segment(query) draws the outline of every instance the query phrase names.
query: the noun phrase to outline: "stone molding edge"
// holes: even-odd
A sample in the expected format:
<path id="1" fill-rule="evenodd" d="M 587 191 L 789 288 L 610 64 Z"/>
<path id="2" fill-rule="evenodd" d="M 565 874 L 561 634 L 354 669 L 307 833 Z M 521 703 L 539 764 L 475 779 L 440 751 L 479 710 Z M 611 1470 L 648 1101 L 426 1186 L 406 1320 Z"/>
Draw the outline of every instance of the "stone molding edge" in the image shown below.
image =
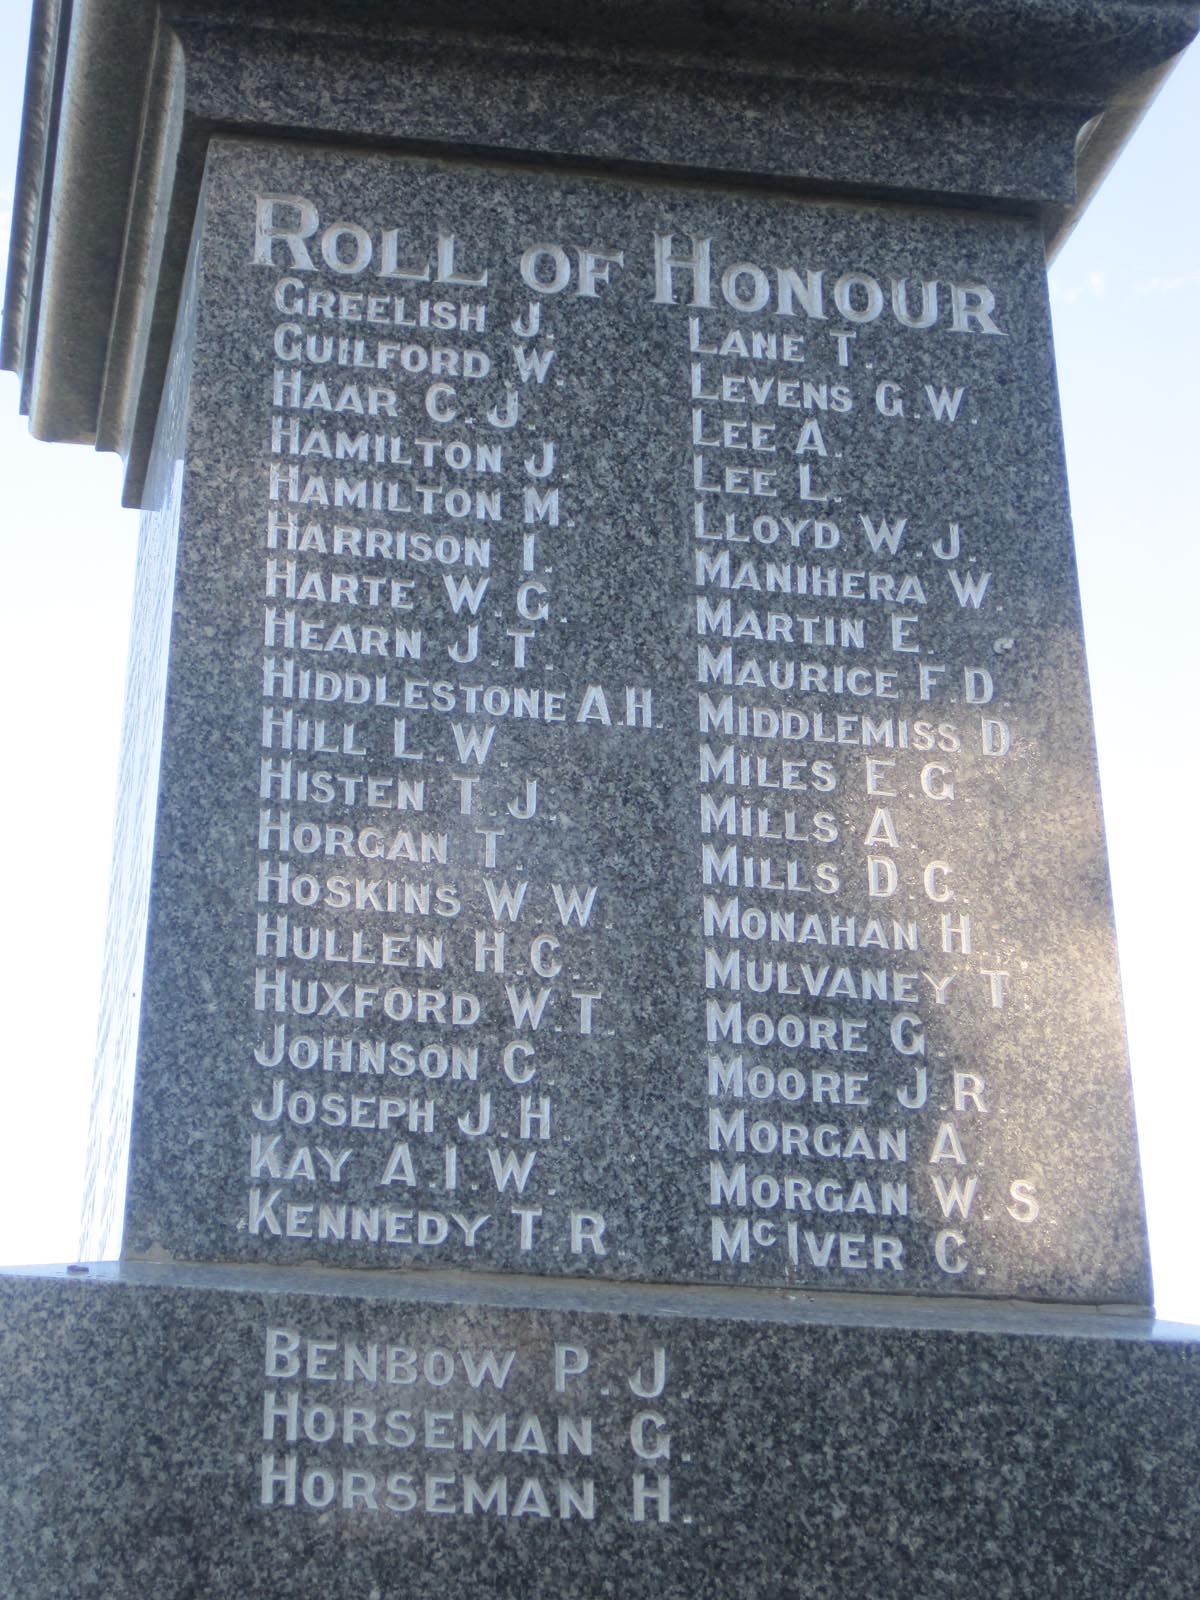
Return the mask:
<path id="1" fill-rule="evenodd" d="M 185 52 L 169 20 L 170 0 L 35 0 L 0 363 L 21 376 L 21 405 L 35 437 L 116 451 L 127 461 L 125 504 L 142 505 L 147 465 L 208 140 L 215 135 L 286 138 L 293 128 L 212 121 L 187 109 Z M 1078 149 L 1078 198 L 1072 203 L 1040 203 L 1051 254 L 1061 243 L 1147 107 L 1187 39 L 1200 23 L 1200 9 L 1188 0 L 1128 0 L 1106 7 L 1173 52 L 1162 66 L 1143 67 L 1114 89 L 1107 85 L 1085 104 L 1075 83 L 1067 91 L 1085 125 Z M 1055 9 L 1047 0 L 1008 0 L 1003 15 L 1027 43 Z M 311 4 L 283 10 L 262 0 L 253 17 L 258 24 L 303 25 L 321 10 Z M 475 19 L 471 6 L 441 5 L 422 14 L 449 12 L 461 38 Z M 537 12 L 539 0 L 512 0 L 505 20 Z M 716 65 L 761 71 L 761 63 L 719 59 Z M 899 30 L 906 1 L 879 28 Z M 1131 34 L 1122 42 L 1126 61 L 1145 58 L 1132 48 Z M 210 0 L 209 10 L 218 25 L 229 8 Z M 348 142 L 345 130 L 327 130 L 328 142 Z M 809 58 L 804 74 L 820 75 L 821 61 Z M 910 91 L 935 87 L 926 81 L 901 85 Z M 729 173 L 726 181 L 753 181 L 753 175 Z M 368 6 L 339 25 L 353 27 Z M 903 191 L 897 199 L 934 198 Z M 959 82 L 955 93 L 977 93 Z"/>
<path id="2" fill-rule="evenodd" d="M 22 402 L 35 437 L 94 444 L 112 324 L 122 272 L 130 267 L 124 248 L 133 173 L 142 139 L 147 70 L 158 22 L 155 0 L 132 0 L 116 5 L 96 5 L 90 0 L 36 0 L 33 33 L 55 64 L 51 75 L 32 57 L 22 134 L 21 168 L 15 210 L 22 217 L 36 218 L 35 244 L 27 227 L 13 239 L 8 289 L 21 285 L 22 322 L 10 333 L 10 309 L 6 304 L 4 360 L 15 362 L 22 375 Z M 43 159 L 25 160 L 26 138 Z"/>
<path id="3" fill-rule="evenodd" d="M 402 7 L 386 0 L 235 0 L 157 0 L 165 17 L 185 23 L 202 17 L 220 25 L 235 23 L 268 30 L 399 38 L 419 30 L 458 40 L 486 39 L 561 53 L 646 56 L 747 71 L 836 80 L 844 84 L 900 82 L 944 89 L 950 81 L 965 92 L 1045 98 L 1085 96 L 1106 100 L 1126 83 L 1184 48 L 1200 21 L 1196 0 L 871 0 L 723 0 L 718 8 L 708 0 L 594 0 L 585 8 L 562 7 L 561 0 L 406 0 Z"/>
<path id="4" fill-rule="evenodd" d="M 1069 206 L 1046 207 L 1047 261 L 1052 263 L 1082 217 L 1094 195 L 1146 114 L 1184 52 L 1180 52 L 1161 65 L 1139 74 L 1129 85 L 1110 100 L 1102 113 L 1081 130 L 1076 159 L 1076 200 Z"/>
<path id="5" fill-rule="evenodd" d="M 575 1311 L 581 1314 L 676 1317 L 681 1319 L 996 1336 L 1200 1345 L 1200 1328 L 1158 1320 L 1143 1307 L 1117 1307 L 1019 1301 L 942 1300 L 932 1296 L 901 1296 L 726 1286 L 555 1279 L 517 1274 L 468 1272 L 445 1269 L 402 1272 L 330 1268 L 318 1264 L 287 1266 L 124 1261 L 0 1268 L 0 1283 L 23 1281 L 70 1284 L 84 1291 L 208 1291 L 238 1295 L 301 1295 L 399 1305 L 474 1305 L 496 1310 Z"/>
<path id="6" fill-rule="evenodd" d="M 29 327 L 36 314 L 33 280 L 34 264 L 44 245 L 42 201 L 54 155 L 53 135 L 57 120 L 55 97 L 62 80 L 63 63 L 58 53 L 66 38 L 58 26 L 63 0 L 35 0 L 31 20 L 25 93 L 20 134 L 3 323 L 0 339 L 0 364 L 5 370 L 20 371 L 23 353 L 29 342 Z M 27 370 L 22 375 L 21 409 L 28 411 Z"/>

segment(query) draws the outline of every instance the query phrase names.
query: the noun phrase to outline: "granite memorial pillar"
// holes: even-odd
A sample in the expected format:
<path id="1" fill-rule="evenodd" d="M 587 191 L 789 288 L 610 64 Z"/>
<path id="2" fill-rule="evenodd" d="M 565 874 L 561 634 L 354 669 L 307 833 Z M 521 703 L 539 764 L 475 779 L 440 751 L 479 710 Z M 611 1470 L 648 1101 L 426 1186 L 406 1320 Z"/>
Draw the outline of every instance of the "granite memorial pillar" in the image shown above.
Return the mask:
<path id="1" fill-rule="evenodd" d="M 1194 1595 L 1199 1550 L 1197 1343 L 1155 1326 L 1054 381 L 1044 263 L 1195 26 L 1192 6 L 1160 3 L 735 6 L 414 6 L 83 0 L 36 9 L 3 346 L 36 434 L 120 451 L 143 525 L 109 954 L 93 1110 L 84 1265 L 0 1279 L 0 1425 L 15 1484 L 0 1522 L 0 1552 L 20 1597 L 779 1596 Z"/>

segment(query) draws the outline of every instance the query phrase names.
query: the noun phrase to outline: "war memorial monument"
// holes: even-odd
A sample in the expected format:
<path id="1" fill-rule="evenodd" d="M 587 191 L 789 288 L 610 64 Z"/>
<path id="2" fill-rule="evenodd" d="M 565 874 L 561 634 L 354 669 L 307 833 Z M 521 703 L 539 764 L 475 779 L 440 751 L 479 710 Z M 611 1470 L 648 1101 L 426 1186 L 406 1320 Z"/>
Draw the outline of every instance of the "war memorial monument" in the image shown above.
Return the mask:
<path id="1" fill-rule="evenodd" d="M 144 509 L 82 1263 L 0 1277 L 0 1592 L 17 1600 L 830 1600 L 1193 1597 L 1200 1591 L 1200 1344 L 1155 1328 L 1055 387 L 1044 266 L 1198 22 L 1179 0 L 605 0 L 576 8 L 535 0 L 39 0 L 35 12 L 2 340 L 35 434 L 121 453 L 129 503 Z"/>

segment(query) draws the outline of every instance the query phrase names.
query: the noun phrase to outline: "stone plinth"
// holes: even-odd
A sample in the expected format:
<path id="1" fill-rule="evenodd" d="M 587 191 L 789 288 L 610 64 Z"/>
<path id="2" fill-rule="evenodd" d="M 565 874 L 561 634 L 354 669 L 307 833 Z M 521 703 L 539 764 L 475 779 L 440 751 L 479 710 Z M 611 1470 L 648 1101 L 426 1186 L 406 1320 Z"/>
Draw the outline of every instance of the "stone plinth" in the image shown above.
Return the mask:
<path id="1" fill-rule="evenodd" d="M 285 1288 L 214 1269 L 125 1269 L 86 1282 L 34 1275 L 4 1281 L 0 1425 L 12 1488 L 0 1513 L 0 1545 L 13 1591 L 31 1600 L 168 1594 L 464 1597 L 476 1594 L 671 1596 L 898 1600 L 907 1596 L 1183 1597 L 1193 1595 L 1198 1546 L 1196 1347 L 1128 1318 L 1004 1314 L 861 1302 L 853 1313 L 823 1297 L 462 1280 L 292 1273 Z M 128 1447 L 128 1415 L 138 1417 L 139 1449 Z"/>

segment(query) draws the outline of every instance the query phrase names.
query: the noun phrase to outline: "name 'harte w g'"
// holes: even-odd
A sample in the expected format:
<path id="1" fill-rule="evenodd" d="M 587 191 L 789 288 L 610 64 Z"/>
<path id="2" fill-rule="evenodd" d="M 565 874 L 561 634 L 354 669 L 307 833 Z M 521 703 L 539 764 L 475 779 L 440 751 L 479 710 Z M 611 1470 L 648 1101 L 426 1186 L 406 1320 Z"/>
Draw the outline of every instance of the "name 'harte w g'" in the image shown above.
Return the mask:
<path id="1" fill-rule="evenodd" d="M 861 269 L 848 269 L 835 278 L 825 269 L 736 261 L 721 267 L 709 237 L 689 235 L 687 245 L 657 230 L 653 235 L 653 302 L 711 310 L 723 307 L 737 313 L 769 312 L 777 316 L 828 320 L 831 308 L 847 324 L 866 325 L 887 314 L 902 327 L 921 331 L 945 323 L 949 332 L 1003 335 L 992 315 L 997 305 L 994 293 L 985 284 L 942 282 L 935 278 L 879 278 Z M 296 272 L 326 270 L 344 278 L 371 273 L 381 279 L 479 289 L 488 286 L 489 269 L 461 266 L 457 236 L 441 229 L 430 242 L 401 241 L 399 227 L 371 229 L 343 218 L 322 226 L 317 204 L 301 194 L 256 195 L 252 262 L 269 267 L 284 265 Z M 536 241 L 523 251 L 518 263 L 521 280 L 533 292 L 545 296 L 569 292 L 577 297 L 596 298 L 625 265 L 625 250 Z M 375 319 L 362 309 L 358 320 L 388 320 L 386 311 Z"/>

